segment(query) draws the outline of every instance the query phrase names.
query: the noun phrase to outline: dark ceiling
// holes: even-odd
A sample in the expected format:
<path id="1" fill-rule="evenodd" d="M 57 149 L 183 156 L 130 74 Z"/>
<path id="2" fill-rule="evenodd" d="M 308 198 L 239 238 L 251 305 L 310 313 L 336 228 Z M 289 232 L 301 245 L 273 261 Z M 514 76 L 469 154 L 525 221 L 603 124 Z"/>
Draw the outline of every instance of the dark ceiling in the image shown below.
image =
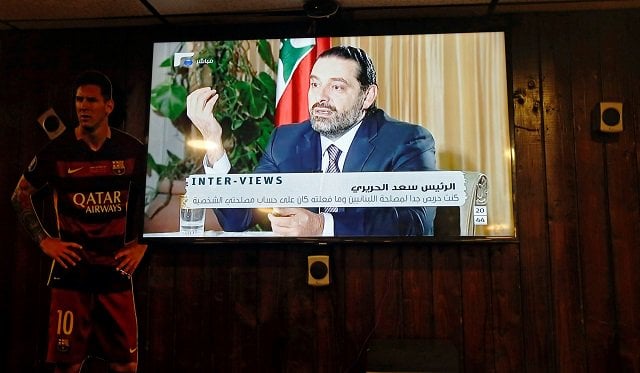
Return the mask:
<path id="1" fill-rule="evenodd" d="M 0 11 L 0 30 L 24 30 L 164 25 L 191 25 L 204 24 L 208 22 L 231 23 L 235 20 L 268 20 L 289 20 L 308 17 L 303 8 L 305 0 L 102 0 L 1 0 Z M 406 15 L 432 17 L 483 16 L 489 14 L 499 14 L 525 12 L 571 11 L 640 8 L 640 0 L 618 0 L 598 1 L 576 0 L 336 0 L 339 6 L 338 12 L 334 17 L 347 12 L 351 18 L 377 17 L 391 14 L 401 16 Z"/>

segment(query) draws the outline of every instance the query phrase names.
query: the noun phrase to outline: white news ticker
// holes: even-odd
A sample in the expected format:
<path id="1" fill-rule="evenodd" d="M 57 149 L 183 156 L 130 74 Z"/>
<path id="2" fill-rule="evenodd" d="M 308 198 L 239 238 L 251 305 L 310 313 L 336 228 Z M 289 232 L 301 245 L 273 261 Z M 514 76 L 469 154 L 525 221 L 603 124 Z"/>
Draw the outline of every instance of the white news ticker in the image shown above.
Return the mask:
<path id="1" fill-rule="evenodd" d="M 186 180 L 186 206 L 190 208 L 258 208 L 291 207 L 394 207 L 427 206 L 460 206 L 464 204 L 466 197 L 464 172 L 458 171 L 414 171 L 408 172 L 294 173 L 271 173 L 214 175 L 210 174 L 197 174 L 189 176 Z"/>

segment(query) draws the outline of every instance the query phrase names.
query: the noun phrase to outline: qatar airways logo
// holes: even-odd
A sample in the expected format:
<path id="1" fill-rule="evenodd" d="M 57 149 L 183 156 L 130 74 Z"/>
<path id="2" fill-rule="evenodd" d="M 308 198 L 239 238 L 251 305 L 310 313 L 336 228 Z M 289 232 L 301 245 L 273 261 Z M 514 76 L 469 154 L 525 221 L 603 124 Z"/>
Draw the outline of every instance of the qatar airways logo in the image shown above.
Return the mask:
<path id="1" fill-rule="evenodd" d="M 123 211 L 123 204 L 121 198 L 121 191 L 107 191 L 103 192 L 76 193 L 72 195 L 72 199 L 75 206 L 84 210 L 86 214 L 114 213 Z"/>

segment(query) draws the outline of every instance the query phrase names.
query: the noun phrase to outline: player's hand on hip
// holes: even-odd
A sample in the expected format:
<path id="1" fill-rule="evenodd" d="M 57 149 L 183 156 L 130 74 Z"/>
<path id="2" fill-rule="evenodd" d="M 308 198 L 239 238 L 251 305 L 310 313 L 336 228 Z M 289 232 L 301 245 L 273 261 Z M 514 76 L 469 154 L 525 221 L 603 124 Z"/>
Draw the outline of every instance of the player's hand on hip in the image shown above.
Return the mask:
<path id="1" fill-rule="evenodd" d="M 122 249 L 116 253 L 115 257 L 116 263 L 116 269 L 125 275 L 130 276 L 136 269 L 140 263 L 145 253 L 147 248 L 147 244 L 141 244 L 137 242 L 131 242 Z"/>
<path id="2" fill-rule="evenodd" d="M 74 267 L 81 260 L 81 256 L 77 252 L 82 249 L 82 245 L 72 242 L 66 242 L 54 237 L 47 237 L 40 242 L 40 248 L 45 254 L 52 258 L 64 268 Z"/>

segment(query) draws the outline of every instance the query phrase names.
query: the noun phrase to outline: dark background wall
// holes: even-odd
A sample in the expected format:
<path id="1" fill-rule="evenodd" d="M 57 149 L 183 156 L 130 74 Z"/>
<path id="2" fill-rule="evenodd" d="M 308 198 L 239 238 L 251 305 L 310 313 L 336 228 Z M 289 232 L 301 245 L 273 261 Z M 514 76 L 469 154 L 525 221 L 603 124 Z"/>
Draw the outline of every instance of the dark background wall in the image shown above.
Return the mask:
<path id="1" fill-rule="evenodd" d="M 515 191 L 518 227 L 518 240 L 446 243 L 347 243 L 318 247 L 306 244 L 151 246 L 134 280 L 140 328 L 140 372 L 364 372 L 368 346 L 373 339 L 433 339 L 450 341 L 458 351 L 460 367 L 467 371 L 530 372 L 599 371 L 640 371 L 640 211 L 639 207 L 640 71 L 640 11 L 525 14 L 503 17 L 509 32 L 509 57 L 513 89 L 524 92 L 524 101 L 513 100 Z M 7 346 L 0 351 L 3 372 L 46 372 L 44 343 L 48 292 L 44 284 L 50 262 L 21 231 L 8 199 L 23 168 L 48 138 L 34 120 L 51 105 L 67 124 L 73 121 L 70 85 L 74 75 L 90 66 L 109 73 L 127 105 L 123 127 L 142 139 L 145 132 L 152 34 L 144 29 L 106 29 L 100 30 L 0 32 L 0 73 L 1 209 L 2 259 L 0 269 L 0 335 Z M 624 133 L 604 137 L 591 131 L 592 110 L 599 101 L 624 102 Z M 320 252 L 331 254 L 332 284 L 321 289 L 306 285 L 306 256 Z M 462 18 L 449 24 L 462 27 L 469 22 Z"/>

